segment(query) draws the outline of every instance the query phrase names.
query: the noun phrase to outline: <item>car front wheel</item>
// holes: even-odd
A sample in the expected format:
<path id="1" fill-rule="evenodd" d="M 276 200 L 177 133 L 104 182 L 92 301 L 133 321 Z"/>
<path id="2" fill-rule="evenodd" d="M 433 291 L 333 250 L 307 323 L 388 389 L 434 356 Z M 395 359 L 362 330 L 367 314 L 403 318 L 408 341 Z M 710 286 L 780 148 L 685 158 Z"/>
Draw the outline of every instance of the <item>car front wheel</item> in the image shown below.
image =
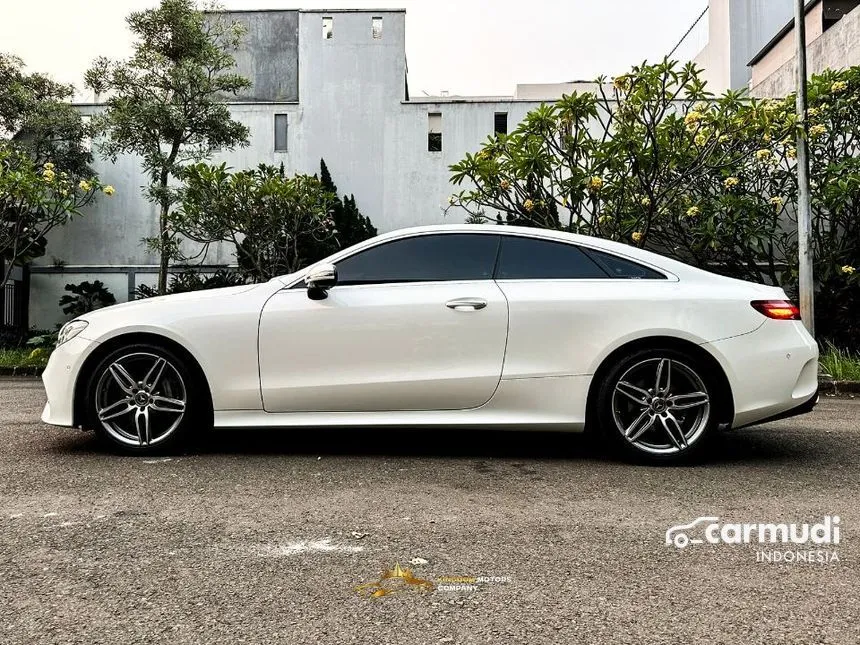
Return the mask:
<path id="1" fill-rule="evenodd" d="M 716 390 L 708 373 L 694 357 L 669 349 L 651 349 L 637 352 L 619 361 L 610 371 L 600 387 L 598 405 L 601 426 L 609 438 L 628 456 L 641 461 L 658 462 L 673 462 L 686 460 L 699 453 L 716 426 L 714 394 Z"/>
<path id="2" fill-rule="evenodd" d="M 154 345 L 141 344 L 119 349 L 106 356 L 95 369 L 90 379 L 86 397 L 90 425 L 101 439 L 114 448 L 129 454 L 156 454 L 175 449 L 188 438 L 194 420 L 202 411 L 203 406 L 195 376 L 181 359 L 168 350 Z"/>

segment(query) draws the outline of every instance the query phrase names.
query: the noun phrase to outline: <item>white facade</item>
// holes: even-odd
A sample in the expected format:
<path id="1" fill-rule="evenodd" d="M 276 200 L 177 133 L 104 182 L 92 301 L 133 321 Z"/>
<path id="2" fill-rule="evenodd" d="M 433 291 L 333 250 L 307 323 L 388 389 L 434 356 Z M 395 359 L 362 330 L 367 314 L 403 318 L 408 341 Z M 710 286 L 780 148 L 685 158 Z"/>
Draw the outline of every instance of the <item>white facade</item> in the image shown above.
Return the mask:
<path id="1" fill-rule="evenodd" d="M 320 160 L 324 158 L 341 193 L 354 194 L 360 209 L 381 232 L 414 225 L 463 222 L 461 215 L 442 213 L 454 188 L 449 182 L 449 165 L 461 160 L 466 152 L 473 152 L 494 130 L 495 113 L 507 113 L 509 130 L 542 101 L 558 98 L 555 87 L 543 92 L 531 88 L 528 95 L 542 98 L 492 97 L 485 98 L 439 97 L 408 100 L 405 46 L 405 11 L 401 10 L 295 11 L 298 17 L 298 101 L 258 101 L 231 104 L 231 113 L 250 128 L 250 146 L 214 155 L 211 161 L 244 170 L 262 163 L 283 164 L 287 173 L 319 173 Z M 158 260 L 141 245 L 141 240 L 157 234 L 157 208 L 144 199 L 141 187 L 147 183 L 136 157 L 120 157 L 115 164 L 98 157 L 97 144 L 93 169 L 102 181 L 117 188 L 112 198 L 103 197 L 80 218 L 50 234 L 47 254 L 35 263 L 31 280 L 30 326 L 50 327 L 64 319 L 57 304 L 65 284 L 101 279 L 121 303 L 138 283 L 154 284 Z M 269 52 L 278 33 L 266 26 L 279 12 L 254 12 L 249 38 L 269 38 L 263 47 L 253 42 L 241 52 L 242 65 L 253 64 L 254 52 Z M 428 152 L 428 114 L 442 114 L 442 152 Z M 288 151 L 275 152 L 274 115 L 288 114 Z M 235 264 L 232 247 L 210 249 L 206 265 Z M 332 38 L 324 38 L 323 20 L 332 19 Z M 373 24 L 382 18 L 382 38 L 374 38 Z M 89 114 L 101 108 L 93 104 L 80 106 L 82 111 Z M 263 70 L 267 83 L 277 71 L 270 67 Z M 53 266 L 55 258 L 66 263 L 62 269 Z M 230 17 L 242 18 L 243 12 L 233 12 Z"/>

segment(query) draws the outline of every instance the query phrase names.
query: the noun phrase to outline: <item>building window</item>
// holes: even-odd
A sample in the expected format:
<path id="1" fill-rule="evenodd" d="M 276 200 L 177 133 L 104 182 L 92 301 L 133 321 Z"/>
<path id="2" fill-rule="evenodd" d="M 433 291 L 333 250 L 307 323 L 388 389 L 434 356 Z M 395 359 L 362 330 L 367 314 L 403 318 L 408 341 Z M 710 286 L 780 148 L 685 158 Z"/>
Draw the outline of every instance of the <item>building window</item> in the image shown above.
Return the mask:
<path id="1" fill-rule="evenodd" d="M 274 126 L 275 134 L 274 138 L 275 142 L 274 149 L 277 152 L 288 152 L 288 114 L 276 114 L 274 117 Z"/>
<path id="2" fill-rule="evenodd" d="M 496 112 L 494 120 L 494 132 L 497 134 L 507 134 L 508 130 L 508 113 L 504 112 Z"/>
<path id="3" fill-rule="evenodd" d="M 442 113 L 428 113 L 428 151 L 435 152 L 442 152 Z"/>
<path id="4" fill-rule="evenodd" d="M 322 31 L 324 40 L 328 40 L 333 39 L 333 17 L 322 17 Z"/>
<path id="5" fill-rule="evenodd" d="M 383 17 L 372 17 L 372 35 L 373 39 L 382 39 L 383 31 Z"/>

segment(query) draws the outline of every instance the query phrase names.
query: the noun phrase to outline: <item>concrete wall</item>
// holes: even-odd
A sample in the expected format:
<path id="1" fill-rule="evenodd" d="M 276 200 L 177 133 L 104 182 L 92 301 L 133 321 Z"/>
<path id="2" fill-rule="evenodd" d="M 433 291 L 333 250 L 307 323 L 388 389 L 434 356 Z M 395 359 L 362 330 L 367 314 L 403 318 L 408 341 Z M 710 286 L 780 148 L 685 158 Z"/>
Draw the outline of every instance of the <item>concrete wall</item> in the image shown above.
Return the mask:
<path id="1" fill-rule="evenodd" d="M 772 47 L 765 56 L 758 61 L 751 68 L 750 88 L 753 88 L 769 77 L 787 62 L 792 61 L 796 55 L 795 30 L 792 28 L 776 43 Z M 806 37 L 807 47 L 823 35 L 823 24 L 822 15 L 823 3 L 819 3 L 806 13 L 805 20 Z"/>
<path id="2" fill-rule="evenodd" d="M 247 33 L 242 45 L 233 54 L 236 61 L 236 72 L 250 79 L 253 86 L 230 100 L 262 102 L 294 102 L 299 100 L 299 56 L 298 33 L 299 11 L 239 11 L 222 14 L 210 14 L 210 20 L 238 21 L 246 27 Z"/>
<path id="3" fill-rule="evenodd" d="M 809 74 L 817 74 L 829 68 L 844 68 L 860 64 L 860 9 L 855 9 L 843 17 L 815 40 L 807 44 L 807 65 Z M 766 76 L 764 70 L 774 66 L 767 62 L 769 57 L 765 57 L 753 70 L 753 84 L 751 94 L 757 97 L 784 97 L 795 90 L 795 62 L 793 57 L 783 62 Z M 794 34 L 792 29 L 785 37 L 793 46 Z M 762 63 L 767 65 L 757 70 Z"/>

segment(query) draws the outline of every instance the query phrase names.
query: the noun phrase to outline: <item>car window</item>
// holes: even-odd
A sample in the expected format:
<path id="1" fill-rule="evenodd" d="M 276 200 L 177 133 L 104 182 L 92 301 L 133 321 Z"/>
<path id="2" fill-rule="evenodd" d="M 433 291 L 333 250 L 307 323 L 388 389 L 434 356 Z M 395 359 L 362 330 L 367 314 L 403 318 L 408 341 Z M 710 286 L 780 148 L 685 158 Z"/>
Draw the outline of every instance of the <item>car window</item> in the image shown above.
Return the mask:
<path id="1" fill-rule="evenodd" d="M 441 234 L 418 236 L 389 242 L 358 253 L 337 263 L 338 285 L 409 282 L 471 280 L 488 280 L 492 278 L 499 242 L 499 236 L 488 234 Z"/>
<path id="2" fill-rule="evenodd" d="M 567 243 L 513 236 L 504 236 L 496 275 L 497 279 L 583 279 L 608 278 L 607 273 L 576 246 Z"/>
<path id="3" fill-rule="evenodd" d="M 667 279 L 665 275 L 657 271 L 630 260 L 607 253 L 591 249 L 587 249 L 587 254 L 592 258 L 613 278 L 628 279 Z"/>

